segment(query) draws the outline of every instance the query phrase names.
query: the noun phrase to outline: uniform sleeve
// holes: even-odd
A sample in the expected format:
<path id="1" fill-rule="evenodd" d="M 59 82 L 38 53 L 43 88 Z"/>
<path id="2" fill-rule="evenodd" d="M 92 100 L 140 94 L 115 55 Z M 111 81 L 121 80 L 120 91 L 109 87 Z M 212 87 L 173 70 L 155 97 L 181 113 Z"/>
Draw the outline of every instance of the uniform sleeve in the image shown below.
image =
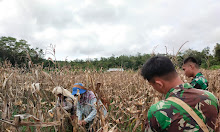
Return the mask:
<path id="1" fill-rule="evenodd" d="M 201 84 L 196 83 L 193 87 L 197 89 L 202 89 L 200 85 Z"/>
<path id="2" fill-rule="evenodd" d="M 198 83 L 194 80 L 196 79 L 193 79 L 190 84 L 191 84 L 194 89 L 196 87 L 194 86 Z"/>
<path id="3" fill-rule="evenodd" d="M 152 108 L 154 109 L 155 105 L 154 106 L 150 108 L 148 112 L 148 119 L 146 123 L 146 127 L 145 128 L 147 129 L 144 129 L 148 132 L 156 132 L 163 131 L 158 121 L 158 120 L 155 115 L 155 111 L 153 110 L 152 112 Z"/>
<path id="4" fill-rule="evenodd" d="M 82 120 L 82 112 L 80 108 L 79 102 L 77 102 L 77 107 L 76 114 L 78 118 L 78 120 Z"/>
<path id="5" fill-rule="evenodd" d="M 91 107 L 92 105 L 92 110 L 90 114 L 84 119 L 87 123 L 93 120 L 95 117 L 97 113 L 96 106 L 95 108 L 94 103 L 96 103 L 97 99 L 95 98 L 93 98 L 90 103 Z"/>
<path id="6" fill-rule="evenodd" d="M 194 87 L 193 88 L 199 89 L 208 90 L 208 82 L 205 78 L 200 76 L 201 77 L 194 78 L 190 84 Z"/>

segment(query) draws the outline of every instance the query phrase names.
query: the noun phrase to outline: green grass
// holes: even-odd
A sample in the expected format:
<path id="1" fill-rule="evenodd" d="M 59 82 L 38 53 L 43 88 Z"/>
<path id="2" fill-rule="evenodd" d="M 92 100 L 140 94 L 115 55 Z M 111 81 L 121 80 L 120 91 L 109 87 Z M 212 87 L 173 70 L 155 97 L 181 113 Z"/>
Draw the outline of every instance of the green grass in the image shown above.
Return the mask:
<path id="1" fill-rule="evenodd" d="M 210 67 L 211 70 L 215 70 L 220 69 L 220 65 L 214 65 Z"/>

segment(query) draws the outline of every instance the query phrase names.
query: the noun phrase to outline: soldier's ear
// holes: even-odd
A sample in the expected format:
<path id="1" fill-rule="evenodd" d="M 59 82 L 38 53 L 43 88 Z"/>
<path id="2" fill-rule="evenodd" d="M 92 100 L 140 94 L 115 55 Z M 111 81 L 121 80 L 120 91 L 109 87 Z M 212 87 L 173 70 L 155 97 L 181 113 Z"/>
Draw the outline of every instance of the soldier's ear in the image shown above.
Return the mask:
<path id="1" fill-rule="evenodd" d="M 165 93 L 164 89 L 165 91 L 164 86 L 164 85 L 163 81 L 159 80 L 157 80 L 155 81 L 156 89 L 157 91 L 161 93 Z"/>
<path id="2" fill-rule="evenodd" d="M 163 86 L 163 82 L 159 80 L 156 80 L 155 83 L 156 84 L 158 88 L 162 88 Z"/>
<path id="3" fill-rule="evenodd" d="M 190 62 L 189 67 L 192 69 L 194 69 L 195 65 L 191 63 Z"/>
<path id="4" fill-rule="evenodd" d="M 164 82 L 165 84 L 164 80 L 159 77 L 154 77 L 154 82 L 150 84 L 154 87 L 154 89 L 161 93 L 164 93 L 165 92 L 164 89 L 165 91 L 164 86 L 165 88 Z"/>

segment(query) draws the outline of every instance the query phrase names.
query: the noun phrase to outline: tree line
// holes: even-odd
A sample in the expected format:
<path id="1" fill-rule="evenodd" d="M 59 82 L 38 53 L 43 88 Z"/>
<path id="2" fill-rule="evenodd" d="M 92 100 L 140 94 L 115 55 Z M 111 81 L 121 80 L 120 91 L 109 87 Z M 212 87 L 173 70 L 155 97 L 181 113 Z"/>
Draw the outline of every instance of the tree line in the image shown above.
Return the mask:
<path id="1" fill-rule="evenodd" d="M 0 62 L 9 61 L 13 66 L 18 67 L 27 67 L 28 63 L 31 62 L 34 64 L 40 64 L 44 67 L 62 67 L 67 66 L 73 69 L 89 69 L 102 70 L 106 70 L 110 68 L 124 68 L 126 71 L 127 69 L 138 70 L 153 54 L 144 54 L 138 53 L 135 55 L 126 56 L 128 55 L 115 56 L 113 55 L 107 58 L 103 57 L 99 59 L 95 58 L 96 59 L 82 60 L 78 59 L 70 61 L 57 61 L 49 59 L 45 59 L 45 54 L 42 49 L 38 48 L 31 48 L 26 40 L 18 40 L 12 37 L 6 37 L 2 36 L 4 37 L 0 37 Z M 217 42 L 214 48 L 213 54 L 211 54 L 210 47 L 206 47 L 200 52 L 196 50 L 189 49 L 179 53 L 175 56 L 173 55 L 165 54 L 174 60 L 175 60 L 175 65 L 180 68 L 184 59 L 189 56 L 192 56 L 196 58 L 202 68 L 209 69 L 220 69 L 220 44 Z"/>

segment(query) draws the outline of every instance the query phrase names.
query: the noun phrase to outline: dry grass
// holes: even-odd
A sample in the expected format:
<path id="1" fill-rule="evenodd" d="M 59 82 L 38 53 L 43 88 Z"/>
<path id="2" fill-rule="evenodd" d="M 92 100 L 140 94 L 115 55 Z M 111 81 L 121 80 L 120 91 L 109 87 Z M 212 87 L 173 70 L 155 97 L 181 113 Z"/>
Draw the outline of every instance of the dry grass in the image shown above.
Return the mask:
<path id="1" fill-rule="evenodd" d="M 132 71 L 118 72 L 112 72 L 110 73 L 93 71 L 89 70 L 85 71 L 80 70 L 74 71 L 67 67 L 60 69 L 44 69 L 40 66 L 33 65 L 31 69 L 19 68 L 13 68 L 10 64 L 5 62 L 4 64 L 0 66 L 0 103 L 1 101 L 0 110 L 1 116 L 0 131 L 21 131 L 25 128 L 26 131 L 35 129 L 35 131 L 62 131 L 66 128 L 64 122 L 65 111 L 61 110 L 57 112 L 53 118 L 48 115 L 47 111 L 52 108 L 56 98 L 51 92 L 55 86 L 62 86 L 70 91 L 74 83 L 79 82 L 83 83 L 88 88 L 96 92 L 97 96 L 103 100 L 109 111 L 107 118 L 104 118 L 100 111 L 97 115 L 92 126 L 96 131 L 139 131 L 143 130 L 143 125 L 147 116 L 147 111 L 153 102 L 162 99 L 162 95 L 154 91 L 152 87 L 136 72 Z M 220 81 L 220 70 L 211 71 L 206 70 L 202 71 L 209 81 L 209 90 L 215 94 L 219 99 Z M 14 116 L 18 114 L 24 114 L 26 113 L 33 115 L 37 120 L 29 118 L 23 120 L 27 122 L 32 122 L 32 126 L 38 122 L 48 125 L 42 128 L 42 125 L 31 127 L 28 125 L 25 127 L 15 126 L 17 127 L 12 127 Z M 73 121 L 75 131 L 85 131 L 81 126 L 77 125 L 76 121 Z M 182 79 L 187 81 L 188 79 L 183 75 L 182 71 L 179 71 Z M 57 127 L 53 124 L 48 126 L 52 122 L 56 122 Z"/>

